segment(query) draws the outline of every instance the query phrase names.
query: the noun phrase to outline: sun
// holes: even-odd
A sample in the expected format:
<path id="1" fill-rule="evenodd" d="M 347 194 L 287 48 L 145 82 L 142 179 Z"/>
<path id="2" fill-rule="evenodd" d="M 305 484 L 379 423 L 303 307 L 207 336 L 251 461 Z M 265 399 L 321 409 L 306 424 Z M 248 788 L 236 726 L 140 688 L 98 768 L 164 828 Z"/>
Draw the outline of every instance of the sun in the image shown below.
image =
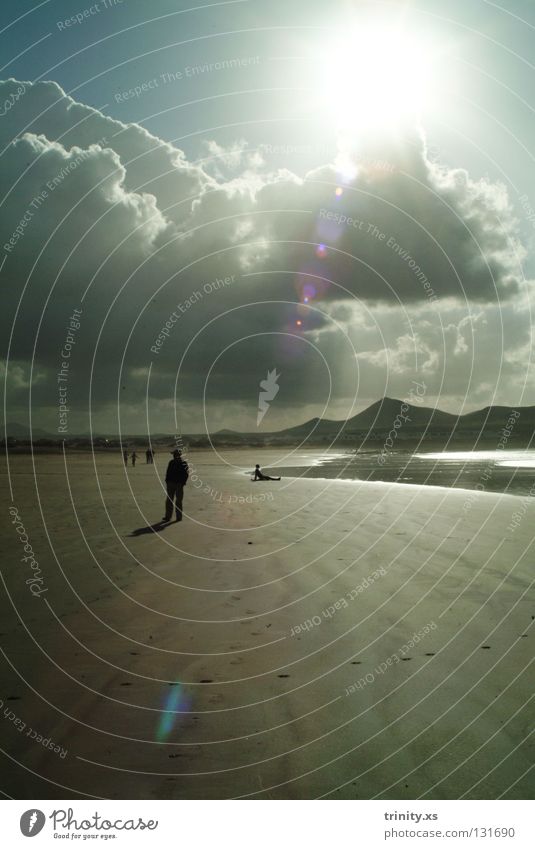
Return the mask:
<path id="1" fill-rule="evenodd" d="M 431 96 L 433 64 L 430 50 L 423 38 L 420 40 L 402 27 L 382 23 L 354 24 L 347 33 L 332 42 L 320 55 L 318 66 L 323 106 L 328 112 L 339 134 L 356 138 L 362 134 L 395 132 L 407 124 L 418 122 Z"/>

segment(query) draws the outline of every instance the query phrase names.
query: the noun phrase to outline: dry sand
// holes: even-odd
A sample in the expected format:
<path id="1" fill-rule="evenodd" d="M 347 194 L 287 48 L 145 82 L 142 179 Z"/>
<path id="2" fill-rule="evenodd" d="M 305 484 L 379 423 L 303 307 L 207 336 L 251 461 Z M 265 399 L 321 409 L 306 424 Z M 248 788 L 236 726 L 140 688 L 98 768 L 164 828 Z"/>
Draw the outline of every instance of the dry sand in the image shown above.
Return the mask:
<path id="1" fill-rule="evenodd" d="M 117 455 L 69 454 L 66 467 L 62 456 L 10 457 L 13 500 L 5 500 L 3 541 L 2 689 L 3 789 L 16 798 L 374 798 L 529 798 L 533 795 L 532 676 L 534 600 L 529 591 L 533 570 L 533 506 L 515 531 L 506 530 L 521 498 L 428 487 L 302 479 L 253 484 L 232 467 L 276 462 L 276 452 L 227 452 L 223 462 L 204 451 L 189 455 L 198 476 L 186 486 L 184 521 L 155 533 L 143 531 L 164 514 L 160 477 L 169 456 L 157 454 L 156 465 L 125 469 Z M 46 593 L 34 598 L 25 582 L 32 573 L 8 509 L 14 502 L 39 564 Z M 176 713 L 163 729 L 161 710 L 176 695 Z M 402 646 L 427 625 L 429 630 L 406 652 Z M 67 754 L 44 747 L 49 738 Z"/>

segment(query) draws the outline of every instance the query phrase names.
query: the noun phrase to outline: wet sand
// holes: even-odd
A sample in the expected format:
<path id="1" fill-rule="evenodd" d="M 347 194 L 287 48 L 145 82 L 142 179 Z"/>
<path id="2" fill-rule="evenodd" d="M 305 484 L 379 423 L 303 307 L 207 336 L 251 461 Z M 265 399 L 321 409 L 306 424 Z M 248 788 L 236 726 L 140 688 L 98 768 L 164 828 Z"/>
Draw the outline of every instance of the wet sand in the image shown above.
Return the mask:
<path id="1" fill-rule="evenodd" d="M 326 461 L 306 469 L 287 467 L 280 470 L 282 475 L 304 474 L 308 477 L 316 478 L 405 483 L 417 485 L 436 486 L 512 494 L 522 496 L 535 494 L 535 453 L 530 449 L 420 452 L 408 450 L 380 451 L 367 450 L 354 453 L 348 452 L 334 456 L 334 452 L 328 452 Z"/>
<path id="2" fill-rule="evenodd" d="M 2 540 L 2 691 L 3 784 L 14 798 L 387 798 L 531 798 L 534 747 L 530 733 L 535 602 L 529 592 L 533 570 L 533 507 L 529 503 L 517 528 L 507 530 L 521 497 L 406 484 L 298 479 L 254 484 L 234 467 L 275 466 L 280 459 L 274 450 L 226 452 L 223 462 L 206 452 L 191 453 L 192 477 L 185 490 L 185 520 L 152 529 L 163 514 L 162 476 L 168 457 L 160 452 L 153 467 L 142 462 L 126 471 L 119 457 L 102 454 L 40 455 L 11 457 L 12 500 L 5 498 Z M 24 530 L 38 565 L 22 561 Z"/>

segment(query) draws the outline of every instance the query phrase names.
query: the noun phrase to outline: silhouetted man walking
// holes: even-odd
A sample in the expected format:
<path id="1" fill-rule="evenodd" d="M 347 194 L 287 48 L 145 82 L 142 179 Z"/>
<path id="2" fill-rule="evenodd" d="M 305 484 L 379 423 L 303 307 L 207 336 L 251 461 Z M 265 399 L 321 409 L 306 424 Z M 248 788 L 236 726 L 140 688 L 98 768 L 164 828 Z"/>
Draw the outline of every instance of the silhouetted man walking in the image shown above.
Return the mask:
<path id="1" fill-rule="evenodd" d="M 176 521 L 182 521 L 182 512 L 183 490 L 189 475 L 187 463 L 182 459 L 180 450 L 176 450 L 172 452 L 173 458 L 168 465 L 165 479 L 166 483 L 167 495 L 165 505 L 165 515 L 162 520 L 166 522 L 171 520 L 174 505 L 176 513 Z"/>

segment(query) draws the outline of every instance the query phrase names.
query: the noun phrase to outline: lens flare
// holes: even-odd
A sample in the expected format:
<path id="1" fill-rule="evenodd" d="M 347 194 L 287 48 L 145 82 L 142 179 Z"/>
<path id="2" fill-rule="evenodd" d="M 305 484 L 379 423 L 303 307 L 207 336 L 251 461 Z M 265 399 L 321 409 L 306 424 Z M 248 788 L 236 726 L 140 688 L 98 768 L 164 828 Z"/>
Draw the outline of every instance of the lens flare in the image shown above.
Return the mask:
<path id="1" fill-rule="evenodd" d="M 308 303 L 313 300 L 316 294 L 316 289 L 312 284 L 308 283 L 303 286 L 302 294 L 303 302 Z"/>
<path id="2" fill-rule="evenodd" d="M 184 689 L 180 682 L 171 685 L 170 689 L 164 700 L 164 705 L 161 712 L 156 733 L 156 739 L 160 742 L 164 742 L 170 735 L 177 722 L 181 721 L 181 714 L 188 713 L 191 706 L 191 697 Z"/>
<path id="3" fill-rule="evenodd" d="M 297 296 L 296 300 L 303 303 L 306 296 L 310 301 L 321 299 L 329 287 L 329 283 L 322 278 L 325 274 L 325 261 L 315 257 L 313 261 L 306 263 L 296 276 L 294 283 L 295 289 Z"/>

